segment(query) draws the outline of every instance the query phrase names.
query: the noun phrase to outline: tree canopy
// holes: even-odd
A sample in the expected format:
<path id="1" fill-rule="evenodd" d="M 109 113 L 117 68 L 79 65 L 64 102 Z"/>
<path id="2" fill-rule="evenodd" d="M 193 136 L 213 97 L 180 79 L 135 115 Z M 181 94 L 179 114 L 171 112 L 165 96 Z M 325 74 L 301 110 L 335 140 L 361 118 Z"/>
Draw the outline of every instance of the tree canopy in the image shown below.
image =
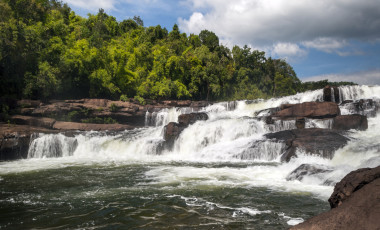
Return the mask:
<path id="1" fill-rule="evenodd" d="M 234 46 L 232 50 L 220 44 L 218 36 L 213 32 L 206 30 L 201 31 L 199 35 L 181 33 L 176 23 L 170 32 L 159 25 L 155 26 L 145 27 L 143 21 L 139 16 L 118 22 L 115 17 L 108 15 L 101 8 L 96 15 L 89 14 L 87 18 L 79 17 L 67 5 L 55 0 L 0 0 L 0 62 L 1 96 L 11 96 L 17 98 L 30 98 L 35 99 L 99 97 L 114 99 L 133 97 L 156 99 L 179 99 L 210 100 L 251 99 L 259 97 L 284 96 L 304 90 L 302 84 L 291 66 L 284 60 L 267 58 L 264 52 L 245 47 Z"/>

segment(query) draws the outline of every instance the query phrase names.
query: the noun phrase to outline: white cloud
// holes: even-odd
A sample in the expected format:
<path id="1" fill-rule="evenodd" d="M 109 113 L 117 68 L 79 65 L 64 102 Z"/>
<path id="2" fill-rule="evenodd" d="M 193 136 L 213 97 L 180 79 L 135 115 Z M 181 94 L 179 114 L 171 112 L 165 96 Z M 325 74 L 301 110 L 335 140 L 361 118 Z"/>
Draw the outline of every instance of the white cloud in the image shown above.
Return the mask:
<path id="1" fill-rule="evenodd" d="M 349 44 L 344 40 L 339 40 L 332 38 L 325 37 L 321 38 L 317 38 L 311 41 L 309 41 L 303 42 L 303 45 L 309 48 L 313 48 L 329 53 L 337 52 L 339 50 L 347 46 Z"/>
<path id="2" fill-rule="evenodd" d="M 330 81 L 349 81 L 354 82 L 358 84 L 365 85 L 380 85 L 380 69 L 375 70 L 367 71 L 366 71 L 347 74 L 331 74 L 315 76 L 302 79 L 304 81 L 317 81 L 327 79 Z"/>
<path id="3" fill-rule="evenodd" d="M 117 2 L 116 0 L 67 0 L 64 2 L 66 2 L 71 5 L 79 8 L 86 9 L 90 11 L 97 11 L 101 8 L 107 11 L 114 10 L 117 8 L 115 7 Z"/>
<path id="4" fill-rule="evenodd" d="M 228 40 L 240 45 L 249 44 L 256 47 L 274 46 L 276 50 L 276 44 L 296 44 L 326 52 L 333 52 L 344 55 L 349 53 L 343 51 L 349 40 L 355 40 L 374 41 L 380 37 L 380 0 L 316 0 L 237 0 L 233 1 L 227 0 L 187 0 L 187 4 L 191 5 L 194 13 L 188 18 L 178 20 L 180 28 L 184 32 L 197 34 L 203 29 L 213 30 L 222 40 Z M 299 51 L 293 53 L 299 56 Z"/>
<path id="5" fill-rule="evenodd" d="M 307 51 L 303 49 L 300 48 L 297 44 L 291 43 L 278 43 L 273 46 L 272 54 L 281 57 L 285 57 L 283 58 L 289 59 L 293 57 L 301 57 L 306 55 L 307 53 Z"/>

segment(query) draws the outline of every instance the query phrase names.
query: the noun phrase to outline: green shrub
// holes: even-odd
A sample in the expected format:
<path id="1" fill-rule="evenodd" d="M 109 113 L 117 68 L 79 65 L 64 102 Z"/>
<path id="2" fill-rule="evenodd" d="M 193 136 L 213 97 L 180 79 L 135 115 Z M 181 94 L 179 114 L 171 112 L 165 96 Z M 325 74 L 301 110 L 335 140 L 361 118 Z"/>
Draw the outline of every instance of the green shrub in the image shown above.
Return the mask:
<path id="1" fill-rule="evenodd" d="M 110 107 L 110 111 L 112 112 L 116 112 L 120 109 L 116 104 L 112 103 Z"/>
<path id="2" fill-rule="evenodd" d="M 136 96 L 133 98 L 139 102 L 139 104 L 143 105 L 147 104 L 146 103 L 145 99 L 140 96 Z"/>
<path id="3" fill-rule="evenodd" d="M 123 95 L 120 96 L 120 101 L 121 101 L 125 102 L 129 100 L 127 96 L 123 94 Z"/>

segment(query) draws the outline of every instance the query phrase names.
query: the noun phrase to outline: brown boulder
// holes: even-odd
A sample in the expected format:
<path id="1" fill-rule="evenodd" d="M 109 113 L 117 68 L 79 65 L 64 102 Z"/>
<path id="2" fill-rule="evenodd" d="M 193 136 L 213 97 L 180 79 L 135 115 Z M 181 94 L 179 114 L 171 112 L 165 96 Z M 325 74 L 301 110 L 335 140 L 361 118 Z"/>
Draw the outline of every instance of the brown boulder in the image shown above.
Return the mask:
<path id="1" fill-rule="evenodd" d="M 172 148 L 176 139 L 177 139 L 180 134 L 186 127 L 179 123 L 173 122 L 171 122 L 165 126 L 164 129 L 164 138 L 166 147 L 170 149 Z"/>
<path id="2" fill-rule="evenodd" d="M 54 124 L 53 128 L 57 130 L 65 131 L 70 130 L 91 131 L 121 131 L 134 128 L 132 126 L 120 124 L 99 124 L 85 123 L 65 122 L 58 121 Z"/>
<path id="3" fill-rule="evenodd" d="M 329 201 L 331 208 L 335 208 L 339 206 L 348 199 L 349 199 L 352 194 L 367 184 L 368 184 L 375 180 L 380 178 L 380 166 L 374 168 L 364 168 L 353 171 L 348 174 L 338 183 L 336 185 L 333 192 L 328 201 Z"/>
<path id="4" fill-rule="evenodd" d="M 329 118 L 334 117 L 338 115 L 340 115 L 340 110 L 337 104 L 332 102 L 305 102 L 300 104 L 288 105 L 283 109 L 274 114 L 273 116 L 281 119 L 285 119 L 293 117 L 297 117 L 318 118 Z"/>
<path id="5" fill-rule="evenodd" d="M 342 115 L 338 116 L 333 119 L 333 124 L 332 128 L 334 129 L 343 130 L 357 129 L 358 130 L 364 130 L 368 129 L 368 121 L 366 116 L 361 115 L 357 114 L 352 114 L 354 115 Z"/>
<path id="6" fill-rule="evenodd" d="M 15 115 L 11 117 L 12 122 L 13 122 L 16 124 L 24 125 L 28 125 L 32 126 L 41 127 L 49 129 L 51 129 L 56 121 L 54 119 L 48 118 L 39 117 L 23 116 L 19 115 Z"/>
<path id="7" fill-rule="evenodd" d="M 305 118 L 301 117 L 302 118 L 296 118 L 296 125 L 297 129 L 304 129 L 305 127 Z"/>
<path id="8" fill-rule="evenodd" d="M 380 166 L 372 169 L 369 168 L 356 170 L 350 173 L 346 176 L 335 186 L 334 191 L 329 200 L 332 209 L 329 211 L 321 214 L 310 219 L 305 222 L 290 228 L 294 230 L 305 229 L 319 230 L 332 229 L 345 229 L 349 230 L 366 229 L 380 229 L 379 219 L 380 217 L 380 204 L 379 200 L 380 194 Z"/>
<path id="9" fill-rule="evenodd" d="M 201 120 L 206 120 L 208 119 L 208 115 L 205 113 L 191 113 L 189 114 L 182 114 L 178 116 L 178 121 L 181 125 L 186 126 L 191 125 L 189 124 L 194 124 L 196 121 Z"/>
<path id="10" fill-rule="evenodd" d="M 288 162 L 292 157 L 296 157 L 296 153 L 297 149 L 305 152 L 308 154 L 320 155 L 321 157 L 332 159 L 336 150 L 346 145 L 348 140 L 349 139 L 343 136 L 336 130 L 324 129 L 313 128 L 309 129 L 301 129 L 287 130 L 274 133 L 269 133 L 264 136 L 267 138 L 275 142 L 282 142 L 286 144 L 286 148 L 284 152 L 281 157 L 281 161 L 284 161 Z"/>
<path id="11" fill-rule="evenodd" d="M 326 102 L 334 102 L 339 103 L 340 99 L 339 88 L 335 86 L 325 86 L 325 88 L 323 90 L 323 100 Z"/>
<path id="12" fill-rule="evenodd" d="M 37 127 L 26 125 L 17 125 L 11 124 L 11 125 L 0 123 L 0 161 L 4 161 L 22 159 L 27 157 L 28 153 L 29 145 L 33 133 L 56 133 L 57 131 L 45 129 L 46 128 Z"/>

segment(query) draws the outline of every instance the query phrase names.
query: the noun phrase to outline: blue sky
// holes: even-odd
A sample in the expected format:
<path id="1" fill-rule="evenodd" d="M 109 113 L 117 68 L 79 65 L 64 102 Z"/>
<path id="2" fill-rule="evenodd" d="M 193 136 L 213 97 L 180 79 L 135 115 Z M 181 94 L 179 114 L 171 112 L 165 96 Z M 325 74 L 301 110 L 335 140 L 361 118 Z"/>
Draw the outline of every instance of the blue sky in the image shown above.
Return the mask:
<path id="1" fill-rule="evenodd" d="M 218 35 L 222 44 L 231 48 L 234 45 L 242 46 L 246 44 L 254 49 L 263 50 L 269 56 L 286 59 L 294 68 L 299 78 L 304 81 L 328 79 L 332 81 L 353 81 L 360 84 L 380 84 L 380 0 L 251 0 L 138 0 L 64 0 L 77 14 L 85 16 L 89 13 L 96 14 L 99 8 L 103 8 L 106 12 L 121 21 L 137 15 L 143 19 L 145 27 L 159 25 L 166 27 L 169 31 L 176 22 L 182 32 L 198 34 L 203 29 L 211 30 Z"/>

